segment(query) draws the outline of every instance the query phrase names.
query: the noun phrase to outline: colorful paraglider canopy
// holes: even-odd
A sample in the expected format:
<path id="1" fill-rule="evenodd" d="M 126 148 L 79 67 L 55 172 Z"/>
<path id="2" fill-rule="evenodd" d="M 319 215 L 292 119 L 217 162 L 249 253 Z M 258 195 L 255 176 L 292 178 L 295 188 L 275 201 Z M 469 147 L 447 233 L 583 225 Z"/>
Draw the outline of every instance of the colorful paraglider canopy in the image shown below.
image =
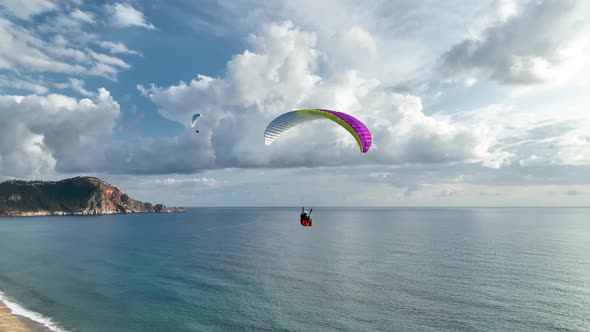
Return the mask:
<path id="1" fill-rule="evenodd" d="M 307 109 L 305 110 L 297 110 L 285 113 L 272 120 L 265 130 L 265 145 L 269 145 L 281 135 L 288 130 L 300 124 L 310 121 L 321 119 L 326 119 L 331 120 L 343 127 L 354 137 L 357 142 L 362 153 L 366 153 L 370 148 L 372 141 L 372 137 L 367 127 L 360 121 L 352 116 L 345 113 L 322 109 Z"/>
<path id="2" fill-rule="evenodd" d="M 195 128 L 194 127 L 197 121 L 201 116 L 201 114 L 199 113 L 193 115 L 192 120 L 191 128 Z"/>

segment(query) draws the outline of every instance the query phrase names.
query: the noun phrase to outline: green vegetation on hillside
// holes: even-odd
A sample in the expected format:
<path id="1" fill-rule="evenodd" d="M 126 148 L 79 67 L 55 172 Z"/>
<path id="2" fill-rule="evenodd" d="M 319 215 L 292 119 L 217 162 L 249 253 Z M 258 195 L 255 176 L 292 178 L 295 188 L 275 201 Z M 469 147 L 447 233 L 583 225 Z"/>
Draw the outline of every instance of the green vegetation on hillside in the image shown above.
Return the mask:
<path id="1" fill-rule="evenodd" d="M 85 178 L 79 177 L 55 182 L 25 181 L 12 180 L 0 183 L 0 214 L 13 211 L 52 211 L 79 212 L 83 210 L 92 194 L 96 190 L 96 186 Z"/>

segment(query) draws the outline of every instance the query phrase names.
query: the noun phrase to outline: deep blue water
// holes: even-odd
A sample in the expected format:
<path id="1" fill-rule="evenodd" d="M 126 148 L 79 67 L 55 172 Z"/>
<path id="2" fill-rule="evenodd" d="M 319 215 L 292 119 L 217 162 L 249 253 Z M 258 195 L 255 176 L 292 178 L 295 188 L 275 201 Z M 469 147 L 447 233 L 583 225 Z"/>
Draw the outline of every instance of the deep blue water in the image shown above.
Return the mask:
<path id="1" fill-rule="evenodd" d="M 5 298 L 48 317 L 68 331 L 427 331 L 590 331 L 590 209 L 313 209 L 314 226 L 306 229 L 298 224 L 298 208 L 203 208 L 189 210 L 184 214 L 158 214 L 87 217 L 0 218 L 0 286 Z"/>

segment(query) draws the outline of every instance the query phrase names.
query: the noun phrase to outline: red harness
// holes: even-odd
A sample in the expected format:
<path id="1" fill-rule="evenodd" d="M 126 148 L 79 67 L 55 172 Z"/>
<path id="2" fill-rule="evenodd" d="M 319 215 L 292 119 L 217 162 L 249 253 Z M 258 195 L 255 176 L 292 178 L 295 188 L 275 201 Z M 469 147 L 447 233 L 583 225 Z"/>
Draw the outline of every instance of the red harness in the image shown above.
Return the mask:
<path id="1" fill-rule="evenodd" d="M 301 225 L 305 227 L 313 226 L 312 225 L 312 219 L 301 218 L 300 221 Z"/>

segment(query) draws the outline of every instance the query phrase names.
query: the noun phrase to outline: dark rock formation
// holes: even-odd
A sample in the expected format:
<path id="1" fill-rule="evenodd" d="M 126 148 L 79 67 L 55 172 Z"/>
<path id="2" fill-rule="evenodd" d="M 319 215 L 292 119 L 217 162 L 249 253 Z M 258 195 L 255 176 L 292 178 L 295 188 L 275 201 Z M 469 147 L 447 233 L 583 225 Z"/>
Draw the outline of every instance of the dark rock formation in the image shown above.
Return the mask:
<path id="1" fill-rule="evenodd" d="M 26 181 L 12 180 L 0 183 L 0 216 L 67 215 L 89 215 L 128 213 L 161 213 L 184 212 L 184 208 L 168 208 L 164 205 L 160 204 L 153 205 L 132 199 L 118 188 L 94 177 L 77 177 L 60 181 Z"/>

